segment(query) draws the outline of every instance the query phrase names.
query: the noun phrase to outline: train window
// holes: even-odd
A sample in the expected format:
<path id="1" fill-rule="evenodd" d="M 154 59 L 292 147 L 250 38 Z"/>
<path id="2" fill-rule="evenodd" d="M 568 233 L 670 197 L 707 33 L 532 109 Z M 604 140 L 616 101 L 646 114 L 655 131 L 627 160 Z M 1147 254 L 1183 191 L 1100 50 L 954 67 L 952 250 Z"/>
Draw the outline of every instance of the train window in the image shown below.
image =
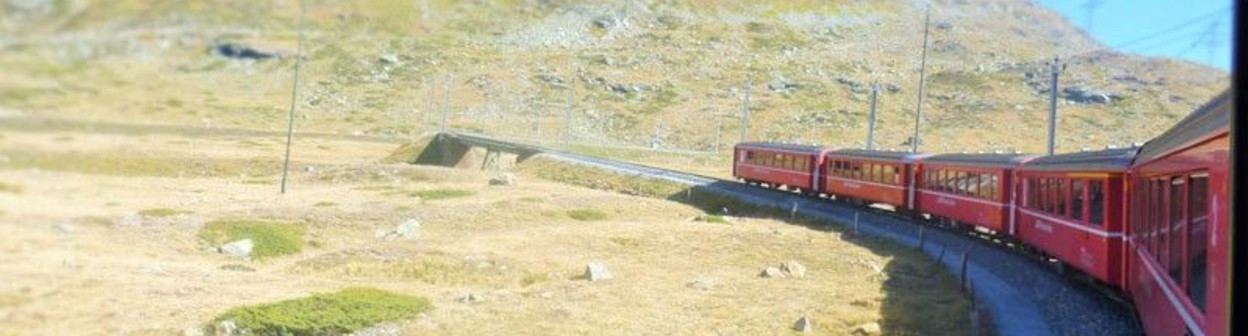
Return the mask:
<path id="1" fill-rule="evenodd" d="M 877 164 L 872 164 L 872 180 L 875 182 L 880 183 L 884 182 L 883 165 Z"/>
<path id="2" fill-rule="evenodd" d="M 1057 179 L 1057 187 L 1056 191 L 1057 203 L 1057 209 L 1056 207 L 1057 214 L 1064 216 L 1069 216 L 1068 207 L 1070 197 L 1069 192 L 1068 180 L 1063 178 L 1064 179 Z"/>
<path id="3" fill-rule="evenodd" d="M 1037 187 L 1035 178 L 1027 178 L 1026 180 L 1025 191 L 1024 195 L 1026 198 L 1025 202 L 1026 206 L 1033 209 L 1037 207 L 1037 199 L 1036 195 Z"/>
<path id="4" fill-rule="evenodd" d="M 978 187 L 978 174 L 972 173 L 966 173 L 963 183 L 963 195 L 973 197 L 977 195 Z"/>
<path id="5" fill-rule="evenodd" d="M 750 164 L 752 164 L 754 163 L 755 153 L 753 152 L 746 152 L 746 162 Z"/>
<path id="6" fill-rule="evenodd" d="M 1077 220 L 1083 220 L 1085 198 L 1084 191 L 1084 180 L 1078 179 L 1073 179 L 1071 182 L 1071 193 L 1072 197 L 1071 208 L 1071 217 Z"/>
<path id="7" fill-rule="evenodd" d="M 836 160 L 837 161 L 833 161 L 834 167 L 833 176 L 843 177 L 844 175 L 845 170 L 844 165 L 844 161 Z"/>
<path id="8" fill-rule="evenodd" d="M 1183 285 L 1182 278 L 1184 273 L 1183 266 L 1184 262 L 1182 244 L 1183 246 L 1184 226 L 1186 219 L 1185 209 L 1187 204 L 1184 199 L 1186 195 L 1186 176 L 1172 178 L 1170 188 L 1170 198 L 1169 203 L 1170 207 L 1169 222 L 1167 235 L 1169 235 L 1169 259 L 1168 268 L 1170 277 L 1177 284 Z"/>
<path id="9" fill-rule="evenodd" d="M 1164 202 L 1163 198 L 1165 187 L 1160 180 L 1152 180 L 1154 186 L 1153 205 L 1155 212 L 1152 219 L 1155 243 L 1154 244 L 1154 256 L 1159 264 L 1163 264 L 1166 248 L 1166 236 L 1163 228 L 1165 221 L 1163 208 Z"/>
<path id="10" fill-rule="evenodd" d="M 1089 223 L 1096 226 L 1104 226 L 1104 210 L 1105 206 L 1104 189 L 1104 181 L 1100 180 L 1090 180 L 1088 183 L 1088 194 L 1087 199 L 1089 211 Z"/>
<path id="11" fill-rule="evenodd" d="M 937 173 L 935 184 L 935 190 L 943 192 L 945 188 L 945 184 L 947 179 L 947 171 L 942 169 L 936 171 Z"/>
<path id="12" fill-rule="evenodd" d="M 901 185 L 901 168 L 898 166 L 890 166 L 891 183 L 895 185 Z"/>
<path id="13" fill-rule="evenodd" d="M 993 174 L 989 176 L 990 180 L 987 190 L 987 198 L 994 201 L 998 200 L 997 194 L 999 187 L 998 175 Z"/>
<path id="14" fill-rule="evenodd" d="M 1042 212 L 1047 212 L 1046 202 L 1047 196 L 1047 179 L 1036 179 L 1036 184 L 1035 195 L 1036 201 L 1035 208 Z"/>
<path id="15" fill-rule="evenodd" d="M 1054 205 L 1053 195 L 1052 191 L 1053 185 L 1053 179 L 1045 178 L 1041 180 L 1041 187 L 1040 204 L 1042 212 L 1049 213 L 1053 213 L 1052 209 Z"/>
<path id="16" fill-rule="evenodd" d="M 1192 174 L 1188 188 L 1188 206 L 1189 218 L 1187 256 L 1188 254 L 1188 279 L 1186 289 L 1187 295 L 1195 306 L 1203 312 L 1206 306 L 1205 301 L 1208 275 L 1207 258 L 1207 249 L 1206 245 L 1208 238 L 1207 213 L 1209 204 L 1207 196 L 1208 178 L 1208 173 Z"/>

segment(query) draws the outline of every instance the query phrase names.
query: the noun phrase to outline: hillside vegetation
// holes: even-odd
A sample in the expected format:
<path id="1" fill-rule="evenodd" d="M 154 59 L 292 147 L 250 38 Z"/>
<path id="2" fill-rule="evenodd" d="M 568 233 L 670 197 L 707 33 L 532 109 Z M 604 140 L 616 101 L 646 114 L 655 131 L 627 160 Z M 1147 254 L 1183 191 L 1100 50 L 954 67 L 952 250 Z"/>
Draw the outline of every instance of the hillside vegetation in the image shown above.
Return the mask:
<path id="1" fill-rule="evenodd" d="M 739 139 L 743 82 L 751 78 L 749 139 L 861 146 L 865 139 L 871 82 L 880 83 L 877 148 L 907 148 L 916 108 L 924 2 L 918 1 L 572 1 L 554 0 L 456 1 L 308 0 L 296 129 L 307 131 L 408 137 L 434 128 L 445 109 L 451 127 L 503 135 L 700 150 L 726 148 Z M 7 0 L 0 3 L 0 115 L 271 130 L 284 130 L 298 36 L 299 1 Z M 922 149 L 926 151 L 996 150 L 1037 152 L 1043 149 L 1048 105 L 1047 61 L 1059 53 L 1065 57 L 1058 151 L 1146 141 L 1227 86 L 1227 73 L 1193 63 L 1108 52 L 1057 14 L 1027 0 L 952 0 L 932 2 Z M 278 57 L 258 59 L 222 56 L 220 46 L 249 48 Z"/>

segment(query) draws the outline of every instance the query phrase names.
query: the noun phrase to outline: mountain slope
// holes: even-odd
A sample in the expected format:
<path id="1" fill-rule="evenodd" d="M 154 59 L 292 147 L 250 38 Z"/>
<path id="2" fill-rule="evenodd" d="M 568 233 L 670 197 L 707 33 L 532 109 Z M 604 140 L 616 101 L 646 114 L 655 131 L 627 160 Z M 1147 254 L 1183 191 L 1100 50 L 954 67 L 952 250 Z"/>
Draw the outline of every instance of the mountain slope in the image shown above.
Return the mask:
<path id="1" fill-rule="evenodd" d="M 755 1 L 729 4 L 710 0 L 654 1 L 324 1 L 307 1 L 307 29 L 300 91 L 299 130 L 403 135 L 430 128 L 439 118 L 450 87 L 448 117 L 453 126 L 499 134 L 556 139 L 570 132 L 573 140 L 694 149 L 712 149 L 718 133 L 724 148 L 739 139 L 743 81 L 750 77 L 750 140 L 816 142 L 832 146 L 862 146 L 865 141 L 871 82 L 879 82 L 877 148 L 907 148 L 914 125 L 925 1 Z M 298 2 L 186 1 L 6 0 L 0 69 L 12 75 L 0 80 L 0 108 L 29 115 L 283 130 L 294 59 L 240 60 L 207 52 L 217 43 L 227 42 L 292 56 L 297 42 Z M 1027 0 L 932 1 L 921 151 L 999 150 L 1037 152 L 1044 148 L 1048 109 L 1048 60 L 1061 53 L 1066 65 L 1060 83 L 1059 151 L 1143 141 L 1159 133 L 1229 84 L 1226 72 L 1182 61 L 1139 57 L 1107 51 L 1059 15 Z M 577 100 L 569 115 L 569 96 Z"/>

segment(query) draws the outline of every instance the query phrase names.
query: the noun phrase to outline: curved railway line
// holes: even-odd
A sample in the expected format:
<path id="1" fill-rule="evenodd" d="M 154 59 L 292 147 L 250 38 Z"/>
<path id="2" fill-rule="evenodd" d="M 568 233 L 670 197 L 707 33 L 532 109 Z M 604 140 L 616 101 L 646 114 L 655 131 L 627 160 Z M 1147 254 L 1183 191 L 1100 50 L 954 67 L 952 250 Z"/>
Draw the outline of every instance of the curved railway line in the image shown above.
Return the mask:
<path id="1" fill-rule="evenodd" d="M 1091 283 L 1057 272 L 1053 264 L 1010 243 L 991 239 L 985 236 L 927 221 L 920 221 L 888 211 L 790 192 L 747 185 L 743 183 L 637 164 L 553 150 L 540 146 L 474 134 L 449 132 L 440 134 L 434 142 L 453 143 L 462 147 L 482 147 L 492 151 L 502 151 L 528 156 L 540 153 L 556 160 L 622 174 L 670 181 L 688 186 L 700 193 L 711 193 L 753 205 L 790 211 L 834 225 L 922 250 L 956 276 L 965 276 L 976 302 L 989 314 L 993 331 L 1003 335 L 1137 335 L 1143 333 L 1133 309 L 1113 293 Z"/>

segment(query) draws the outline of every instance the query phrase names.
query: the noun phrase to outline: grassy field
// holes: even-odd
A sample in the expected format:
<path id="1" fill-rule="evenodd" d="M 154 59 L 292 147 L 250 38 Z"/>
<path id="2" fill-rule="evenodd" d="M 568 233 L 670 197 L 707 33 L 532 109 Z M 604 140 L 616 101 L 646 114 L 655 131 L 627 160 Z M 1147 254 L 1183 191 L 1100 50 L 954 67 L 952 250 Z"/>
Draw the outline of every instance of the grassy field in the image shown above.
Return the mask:
<path id="1" fill-rule="evenodd" d="M 209 162 L 270 157 L 278 152 L 262 137 L 222 139 L 216 136 L 134 135 L 29 129 L 5 132 L 0 150 L 66 158 L 91 151 L 124 152 L 134 163 L 107 169 L 76 169 L 53 160 L 0 162 L 0 181 L 21 181 L 20 192 L 0 192 L 0 274 L 6 274 L 0 287 L 0 323 L 30 335 L 178 334 L 186 328 L 214 325 L 226 319 L 255 330 L 352 330 L 378 322 L 407 334 L 514 335 L 580 334 L 621 335 L 656 333 L 788 334 L 794 320 L 805 315 L 816 321 L 819 334 L 845 334 L 874 323 L 886 334 L 962 334 L 969 324 L 968 302 L 956 292 L 954 278 L 916 252 L 873 239 L 849 238 L 816 222 L 774 220 L 763 211 L 730 218 L 705 213 L 704 207 L 737 206 L 694 194 L 693 202 L 681 204 L 679 187 L 593 173 L 534 159 L 516 167 L 520 186 L 489 187 L 490 174 L 474 170 L 378 163 L 401 146 L 340 139 L 322 139 L 306 146 L 285 195 L 278 193 L 276 180 L 254 182 L 255 177 L 280 174 L 262 167 L 221 165 L 215 174 L 172 174 L 181 168 L 144 168 L 187 159 Z M 244 261 L 220 254 L 210 247 L 241 238 L 253 238 L 257 260 Z M 808 270 L 805 278 L 759 279 L 758 271 L 787 260 L 800 261 Z M 393 239 L 379 236 L 413 217 L 422 223 L 418 237 Z M 595 259 L 607 265 L 616 278 L 597 282 L 582 280 L 585 265 Z M 407 194 L 420 191 L 430 192 L 417 201 Z M 431 201 L 429 195 L 456 195 Z"/>

